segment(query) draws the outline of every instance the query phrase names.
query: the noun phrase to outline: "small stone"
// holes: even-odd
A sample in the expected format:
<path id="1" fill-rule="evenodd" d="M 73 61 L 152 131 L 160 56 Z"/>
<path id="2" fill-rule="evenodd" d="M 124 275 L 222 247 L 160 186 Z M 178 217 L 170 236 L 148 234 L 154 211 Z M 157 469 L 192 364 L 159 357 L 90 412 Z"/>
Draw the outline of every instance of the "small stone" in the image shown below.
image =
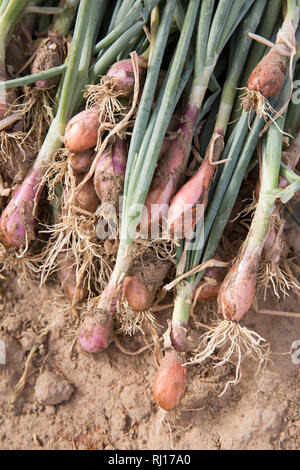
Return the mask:
<path id="1" fill-rule="evenodd" d="M 45 407 L 45 415 L 50 416 L 55 414 L 56 413 L 56 409 L 55 406 L 51 405 L 49 405 Z"/>
<path id="2" fill-rule="evenodd" d="M 37 399 L 41 404 L 48 405 L 56 405 L 66 401 L 70 398 L 74 390 L 73 386 L 67 382 L 67 380 L 60 376 L 51 372 L 43 372 L 38 378 L 35 387 L 35 394 Z"/>

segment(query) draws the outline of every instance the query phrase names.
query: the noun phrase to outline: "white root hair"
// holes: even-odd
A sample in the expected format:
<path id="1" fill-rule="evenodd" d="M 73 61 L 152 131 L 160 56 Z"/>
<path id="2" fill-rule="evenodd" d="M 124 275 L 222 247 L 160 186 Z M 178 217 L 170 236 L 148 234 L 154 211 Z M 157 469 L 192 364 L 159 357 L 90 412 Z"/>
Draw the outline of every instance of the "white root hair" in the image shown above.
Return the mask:
<path id="1" fill-rule="evenodd" d="M 223 396 L 226 392 L 229 386 L 239 383 L 241 376 L 241 365 L 243 360 L 247 357 L 254 358 L 258 363 L 257 374 L 261 369 L 262 365 L 267 363 L 270 353 L 270 347 L 264 338 L 257 333 L 246 328 L 235 322 L 226 320 L 219 320 L 211 326 L 207 326 L 208 331 L 203 336 L 200 344 L 196 351 L 195 356 L 185 365 L 198 364 L 212 357 L 217 349 L 219 352 L 220 362 L 217 363 L 215 367 L 219 367 L 227 363 L 233 363 L 235 366 L 235 375 L 234 379 L 227 382 L 224 389 L 220 395 Z"/>

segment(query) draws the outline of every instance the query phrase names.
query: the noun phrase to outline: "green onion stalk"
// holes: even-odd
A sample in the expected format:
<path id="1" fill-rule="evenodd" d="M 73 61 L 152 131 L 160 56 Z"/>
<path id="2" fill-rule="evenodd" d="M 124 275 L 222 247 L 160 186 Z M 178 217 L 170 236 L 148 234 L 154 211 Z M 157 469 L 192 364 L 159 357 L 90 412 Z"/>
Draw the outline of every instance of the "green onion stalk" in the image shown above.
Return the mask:
<path id="1" fill-rule="evenodd" d="M 131 37 L 123 49 L 119 54 L 116 60 L 117 62 L 123 60 L 130 58 L 130 52 L 135 51 L 140 57 L 149 47 L 149 40 L 145 33 L 144 29 L 142 28 L 138 30 L 136 35 Z M 127 13 L 132 7 L 134 3 L 134 0 L 127 1 L 126 0 L 121 2 L 121 3 L 117 1 L 111 19 L 108 30 L 108 34 L 123 20 Z M 151 18 L 152 12 L 158 8 L 158 4 L 142 19 L 145 21 L 147 17 L 147 23 L 149 22 L 149 18 Z M 140 20 L 136 23 L 143 24 Z M 123 13 L 126 11 L 126 14 Z M 146 59 L 149 57 L 145 57 Z"/>
<path id="2" fill-rule="evenodd" d="M 288 244 L 283 230 L 285 223 L 283 212 L 284 206 L 279 197 L 274 206 L 271 222 L 262 253 L 259 271 L 259 279 L 266 293 L 267 290 L 270 286 L 275 296 L 279 298 L 279 290 L 285 295 L 292 291 L 299 295 L 300 289 L 300 285 L 296 275 L 297 269 L 292 261 L 288 256 Z M 293 141 L 286 150 L 282 152 L 282 157 L 278 187 L 280 189 L 287 188 L 292 183 L 296 183 L 300 178 L 293 171 L 296 167 L 300 158 L 300 131 L 299 129 Z M 284 170 L 287 174 L 287 178 L 281 175 Z M 291 111 L 289 107 L 288 114 Z"/>
<path id="3" fill-rule="evenodd" d="M 56 32 L 66 37 L 69 32 L 76 14 L 77 8 L 78 8 L 79 0 L 65 0 L 63 3 L 63 9 L 61 13 L 56 16 L 50 29 L 51 31 Z"/>
<path id="4" fill-rule="evenodd" d="M 190 240 L 181 241 L 181 246 L 177 252 L 177 277 L 184 276 L 185 278 L 176 284 L 176 293 L 172 321 L 174 335 L 173 344 L 176 348 L 184 350 L 187 346 L 188 322 L 197 288 L 205 272 L 204 268 L 199 272 L 198 267 L 213 257 L 218 245 L 234 204 L 250 159 L 255 149 L 264 123 L 263 119 L 256 118 L 252 124 L 253 115 L 249 118 L 248 113 L 244 112 L 231 137 L 228 141 L 221 157 L 228 160 L 224 165 L 223 169 L 205 213 L 197 223 Z M 184 275 L 193 269 L 197 269 L 197 273 L 187 277 Z M 182 254 L 187 254 L 184 266 L 182 264 Z M 252 128 L 249 133 L 249 124 Z M 210 234 L 211 229 L 214 235 Z M 203 252 L 206 245 L 204 256 Z"/>
<path id="5" fill-rule="evenodd" d="M 282 162 L 285 166 L 285 168 L 287 168 L 293 171 L 297 166 L 300 159 L 300 129 L 299 129 L 295 136 L 294 140 L 293 141 L 287 149 L 287 150 L 283 152 L 282 161 Z M 288 184 L 289 180 L 288 178 L 286 179 L 284 178 L 279 180 L 279 188 L 285 188 Z"/>
<path id="6" fill-rule="evenodd" d="M 25 76 L 12 79 L 2 83 L 2 87 L 5 89 L 9 89 L 14 88 L 21 87 L 35 83 L 39 82 L 39 81 L 51 79 L 57 77 L 61 75 L 66 71 L 67 67 L 67 62 L 61 65 L 56 67 L 51 67 L 50 69 Z"/>
<path id="7" fill-rule="evenodd" d="M 196 226 L 194 239 L 184 241 L 186 246 L 182 243 L 178 251 L 179 260 L 185 247 L 186 253 L 186 262 L 183 270 L 177 269 L 177 275 L 186 277 L 177 284 L 177 293 L 173 316 L 173 320 L 178 322 L 178 333 L 182 327 L 182 338 L 177 339 L 178 344 L 186 347 L 186 327 L 192 307 L 192 301 L 197 292 L 197 288 L 205 272 L 205 263 L 213 258 L 232 210 L 240 189 L 246 171 L 259 139 L 259 135 L 264 125 L 264 118 L 253 117 L 254 111 L 250 115 L 244 111 L 225 147 L 223 154 L 228 160 L 225 164 L 206 212 L 204 221 L 200 220 Z M 224 362 L 233 354 L 237 354 L 239 362 L 235 382 L 239 377 L 239 365 L 242 352 L 239 345 L 235 344 L 235 339 L 240 336 L 244 341 L 244 352 L 253 352 L 253 340 L 257 343 L 257 353 L 260 360 L 264 360 L 267 350 L 258 347 L 263 340 L 260 336 L 245 329 L 241 330 L 235 322 L 238 329 L 231 327 L 234 322 L 220 322 L 216 326 L 208 327 L 208 331 L 203 336 L 198 352 L 192 360 L 192 363 L 198 363 L 211 356 L 217 348 L 226 345 L 228 338 L 232 338 L 232 349 L 225 351 Z M 200 351 L 202 343 L 206 346 Z"/>
<path id="8" fill-rule="evenodd" d="M 281 163 L 280 172 L 280 176 L 290 183 L 290 184 L 295 182 L 299 181 L 300 177 L 299 175 L 298 175 L 282 162 Z M 300 136 L 299 134 L 298 141 L 298 146 L 300 143 Z"/>
<path id="9" fill-rule="evenodd" d="M 156 5 L 151 12 L 150 19 L 150 34 L 151 36 L 149 45 L 149 38 L 145 35 L 145 31 L 143 29 L 134 37 L 131 40 L 128 44 L 120 54 L 117 60 L 127 59 L 129 56 L 131 51 L 135 50 L 138 55 L 143 57 L 146 61 L 150 62 L 153 48 L 155 43 L 157 30 L 159 25 L 159 7 L 160 6 Z"/>
<path id="10" fill-rule="evenodd" d="M 113 30 L 126 16 L 129 10 L 130 12 L 135 3 L 135 0 L 120 0 L 122 1 L 117 1 L 116 7 L 115 7 L 113 16 L 112 17 L 109 32 Z"/>
<path id="11" fill-rule="evenodd" d="M 95 45 L 93 53 L 101 53 L 101 51 L 109 46 L 114 43 L 116 39 L 120 37 L 124 32 L 135 24 L 139 22 L 146 23 L 151 12 L 156 6 L 159 2 L 159 0 L 136 0 L 135 2 L 131 2 L 132 6 L 129 10 L 130 11 L 126 10 L 126 4 L 131 3 L 124 0 L 124 9 L 127 13 L 123 15 L 123 5 L 121 8 L 114 23 L 114 28 L 108 32 L 108 34 Z"/>
<path id="12" fill-rule="evenodd" d="M 284 125 L 286 114 L 285 112 L 276 122 L 271 124 L 268 131 L 264 136 L 262 142 L 261 175 L 261 182 L 259 198 L 248 234 L 240 249 L 237 259 L 225 278 L 219 291 L 218 300 L 218 306 L 224 320 L 218 322 L 203 335 L 199 350 L 192 362 L 200 362 L 211 356 L 218 349 L 223 348 L 223 363 L 231 360 L 234 355 L 237 359 L 235 379 L 227 384 L 223 392 L 225 392 L 229 383 L 237 383 L 240 377 L 240 366 L 244 356 L 251 356 L 256 358 L 260 365 L 266 360 L 269 354 L 269 346 L 260 335 L 241 326 L 240 322 L 251 306 L 254 298 L 258 271 L 262 253 L 270 227 L 276 202 L 278 198 L 285 204 L 300 188 L 299 178 L 289 176 L 294 181 L 283 189 L 278 189 L 278 180 L 281 166 L 282 146 L 283 135 L 281 129 Z M 249 136 L 237 163 L 230 182 L 224 195 L 211 229 L 205 252 L 202 261 L 206 261 L 212 257 L 219 242 L 237 196 L 244 175 L 254 150 L 253 143 L 255 139 Z M 285 86 L 279 96 L 276 108 L 281 109 L 283 105 L 289 98 L 290 80 L 286 80 Z M 257 138 L 263 125 L 262 118 L 255 117 L 252 127 Z M 196 274 L 196 281 L 202 276 L 203 272 Z M 250 139 L 252 142 L 249 149 Z"/>
<path id="13" fill-rule="evenodd" d="M 83 349 L 90 352 L 95 352 L 105 349 L 111 341 L 112 333 L 112 322 L 120 295 L 123 281 L 129 268 L 132 246 L 141 217 L 141 210 L 145 202 L 163 142 L 174 108 L 174 99 L 177 95 L 186 58 L 196 19 L 200 0 L 190 0 L 182 30 L 173 56 L 162 99 L 156 102 L 153 113 L 157 113 L 150 140 L 147 146 L 143 147 L 144 138 L 148 139 L 147 128 L 153 124 L 151 120 L 151 110 L 162 60 L 166 46 L 176 3 L 175 0 L 169 0 L 163 9 L 150 64 L 148 70 L 136 118 L 128 154 L 124 186 L 124 195 L 122 215 L 120 240 L 116 263 L 109 282 L 96 303 L 90 309 L 90 313 L 81 326 L 79 332 L 79 340 Z"/>
<path id="14" fill-rule="evenodd" d="M 300 98 L 300 68 L 296 67 L 294 78 L 294 85 L 293 98 L 290 102 L 286 119 L 285 126 L 285 132 L 286 132 L 293 137 L 296 133 L 300 126 L 300 108 L 299 104 Z M 299 59 L 300 49 L 299 49 L 295 58 L 295 64 Z"/>
<path id="15" fill-rule="evenodd" d="M 282 150 L 282 133 L 275 124 L 272 124 L 267 135 L 263 140 L 262 149 L 261 182 L 259 198 L 251 225 L 247 237 L 240 250 L 236 261 L 224 280 L 219 293 L 218 301 L 219 309 L 226 320 L 238 322 L 242 319 L 252 305 L 255 292 L 257 272 L 262 252 L 268 232 L 276 200 L 272 193 L 277 189 L 279 175 Z M 276 122 L 279 126 L 284 124 L 284 115 Z"/>
<path id="16" fill-rule="evenodd" d="M 214 129 L 210 143 L 207 149 L 204 161 L 196 173 L 178 192 L 173 199 L 168 214 L 168 222 L 169 230 L 174 233 L 177 238 L 189 237 L 200 214 L 195 217 L 195 209 L 199 208 L 203 211 L 207 204 L 209 192 L 215 170 L 214 160 L 219 158 L 222 152 L 224 143 L 224 136 L 226 132 L 235 97 L 237 84 L 243 69 L 251 41 L 248 35 L 249 28 L 255 31 L 266 2 L 255 3 L 237 33 L 239 46 L 232 58 L 227 78 L 222 92 L 221 99 Z M 182 281 L 177 286 L 172 323 L 171 336 L 172 344 L 177 351 L 184 351 L 187 347 L 187 329 L 189 313 L 194 295 L 194 288 L 190 282 Z M 177 276 L 182 275 L 184 270 L 180 261 L 183 250 L 179 250 Z M 224 24 L 224 30 L 228 32 L 230 28 Z M 214 44 L 210 35 L 208 44 Z M 222 158 L 231 159 L 231 155 Z M 185 250 L 184 255 L 189 257 Z M 246 126 L 242 131 L 246 132 Z M 189 270 L 188 263 L 187 261 L 187 270 Z M 229 18 L 232 21 L 231 14 Z"/>
<path id="17" fill-rule="evenodd" d="M 62 145 L 66 125 L 68 120 L 74 111 L 74 107 L 82 91 L 81 85 L 82 77 L 88 78 L 87 72 L 90 61 L 94 38 L 94 33 L 98 20 L 99 9 L 102 0 L 81 0 L 80 2 L 68 64 L 63 80 L 61 95 L 57 112 L 35 161 L 26 178 L 13 195 L 10 201 L 2 213 L 0 221 L 0 234 L 3 245 L 7 247 L 17 249 L 28 246 L 29 242 L 35 238 L 35 209 L 43 190 L 42 179 L 49 166 L 50 158 Z M 79 89 L 77 82 L 81 84 Z"/>
<path id="18" fill-rule="evenodd" d="M 241 182 L 246 170 L 245 162 L 249 163 L 251 157 L 258 139 L 258 135 L 263 126 L 263 122 L 260 118 L 255 119 L 252 127 L 252 131 L 247 138 L 234 174 L 232 175 L 237 156 L 241 151 L 241 144 L 254 116 L 244 111 L 232 134 L 233 142 L 231 146 L 223 152 L 223 159 L 230 159 L 225 165 L 209 206 L 204 221 L 205 221 L 202 236 L 198 236 L 199 240 L 195 247 L 191 251 L 188 241 L 184 252 L 188 252 L 184 269 L 179 262 L 178 276 L 193 269 L 197 268 L 202 257 L 202 264 L 211 259 L 214 254 L 236 199 Z M 180 282 L 177 286 L 177 293 L 174 308 L 173 322 L 177 324 L 177 330 L 176 341 L 178 348 L 183 348 L 188 346 L 184 335 L 185 334 L 191 306 L 197 287 L 204 273 L 203 269 L 200 272 Z M 207 245 L 206 251 L 203 257 L 203 247 L 206 241 L 213 223 L 213 227 Z M 183 249 L 178 251 L 178 258 L 180 259 Z M 232 179 L 229 185 L 231 175 Z"/>
<path id="19" fill-rule="evenodd" d="M 182 227 L 183 223 L 189 218 L 195 206 L 201 204 L 203 211 L 207 205 L 210 187 L 215 174 L 216 167 L 216 163 L 223 163 L 218 161 L 224 147 L 224 139 L 235 99 L 238 82 L 246 61 L 248 51 L 252 41 L 248 34 L 249 31 L 255 31 L 265 8 L 266 2 L 262 1 L 254 4 L 246 19 L 244 20 L 239 32 L 233 36 L 232 41 L 236 49 L 235 53 L 229 64 L 229 71 L 223 88 L 219 107 L 212 136 L 206 150 L 204 160 L 198 170 L 193 176 L 177 193 L 172 201 L 168 215 L 168 220 L 169 230 L 174 233 L 177 238 L 185 238 L 186 234 Z M 187 231 L 191 230 L 189 222 L 186 227 Z"/>
<path id="20" fill-rule="evenodd" d="M 125 7 L 127 11 L 131 8 L 134 2 L 134 0 L 124 0 L 126 1 L 121 0 L 117 0 L 113 11 L 110 20 L 107 30 L 107 32 L 111 32 L 114 28 L 117 22 L 118 24 L 121 20 L 121 14 L 118 22 L 118 18 L 119 14 L 120 13 L 124 14 L 124 11 L 122 11 L 123 7 Z"/>
<path id="21" fill-rule="evenodd" d="M 2 83 L 5 82 L 7 77 L 6 70 L 6 46 L 7 40 L 12 29 L 18 19 L 22 13 L 28 2 L 28 0 L 13 0 L 9 1 L 3 1 L 0 6 L 0 119 L 4 117 L 8 110 L 11 104 L 10 95 L 6 93 Z"/>
<path id="22" fill-rule="evenodd" d="M 141 231 L 146 234 L 158 231 L 160 223 L 167 215 L 168 207 L 177 189 L 187 164 L 192 142 L 193 136 L 203 110 L 209 99 L 214 99 L 218 93 L 218 87 L 215 82 L 214 71 L 221 53 L 231 35 L 251 5 L 249 2 L 219 2 L 214 14 L 215 2 L 210 0 L 202 2 L 197 33 L 194 76 L 189 94 L 180 119 L 181 123 L 171 137 L 166 136 L 159 161 L 145 204 L 145 210 L 141 222 Z M 168 229 L 172 232 L 176 232 L 176 238 L 178 231 L 182 233 L 181 218 L 178 213 L 185 205 L 181 196 L 183 192 L 178 192 L 177 204 L 171 204 L 175 210 L 168 213 L 172 215 Z M 212 89 L 213 93 L 204 103 L 205 97 L 208 89 Z M 195 195 L 195 191 L 190 191 L 191 197 Z M 198 180 L 196 191 L 201 184 Z M 178 222 L 179 230 L 174 226 Z"/>
<path id="23" fill-rule="evenodd" d="M 136 12 L 136 16 L 144 14 L 143 20 L 134 24 L 121 34 L 116 34 L 117 39 L 112 44 L 109 39 L 106 50 L 100 48 L 101 53 L 90 69 L 89 66 L 92 55 L 96 53 L 94 44 L 95 34 L 107 3 L 106 0 L 93 0 L 93 8 L 94 16 L 92 21 L 85 10 L 81 0 L 75 30 L 74 34 L 81 34 L 81 40 L 73 41 L 73 45 L 68 62 L 60 67 L 56 67 L 63 75 L 59 89 L 59 97 L 56 117 L 51 126 L 32 170 L 17 193 L 18 199 L 22 200 L 23 188 L 30 188 L 34 185 L 30 181 L 40 180 L 42 176 L 48 167 L 51 156 L 57 149 L 61 147 L 67 121 L 71 117 L 81 104 L 83 100 L 83 91 L 87 83 L 90 83 L 106 72 L 109 67 L 128 43 L 128 41 L 140 31 L 147 20 L 146 15 L 147 11 L 146 7 Z M 0 223 L 1 238 L 5 246 L 17 249 L 28 245 L 31 240 L 35 238 L 35 220 L 33 212 L 33 204 L 30 202 L 34 192 L 25 196 L 29 201 L 26 210 L 26 218 L 21 218 L 18 231 L 15 231 L 14 217 L 9 216 L 19 210 L 13 198 L 3 213 Z M 35 75 L 35 81 L 50 77 L 52 69 Z M 32 82 L 32 76 L 19 78 L 17 86 Z M 81 28 L 77 29 L 82 25 L 81 16 L 85 20 L 86 35 Z M 35 197 L 35 202 L 39 198 L 42 187 L 40 184 L 40 190 Z M 157 2 L 151 1 L 146 3 L 155 6 Z M 40 176 L 35 176 L 36 171 Z M 88 26 L 90 20 L 92 26 Z M 14 86 L 16 81 L 12 80 Z"/>

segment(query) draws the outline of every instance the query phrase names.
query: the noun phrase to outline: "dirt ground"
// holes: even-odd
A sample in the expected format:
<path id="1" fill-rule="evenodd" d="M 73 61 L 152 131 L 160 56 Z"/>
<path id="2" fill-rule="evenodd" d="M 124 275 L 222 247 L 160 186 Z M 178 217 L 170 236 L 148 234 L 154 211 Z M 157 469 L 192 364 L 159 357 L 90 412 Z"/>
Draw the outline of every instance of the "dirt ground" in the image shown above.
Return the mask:
<path id="1" fill-rule="evenodd" d="M 53 282 L 41 288 L 33 281 L 27 282 L 25 287 L 19 287 L 16 276 L 12 275 L 1 281 L 0 318 L 0 341 L 6 345 L 6 364 L 0 365 L 0 449 L 125 449 L 163 449 L 300 449 L 300 364 L 294 364 L 289 353 L 292 343 L 300 339 L 300 318 L 270 315 L 249 311 L 243 324 L 259 333 L 271 343 L 272 356 L 263 375 L 255 376 L 256 365 L 250 358 L 243 362 L 241 383 L 230 387 L 223 397 L 219 396 L 228 380 L 233 378 L 233 366 L 216 367 L 212 360 L 188 367 L 188 389 L 180 409 L 175 416 L 164 416 L 153 400 L 151 391 L 156 368 L 152 352 L 148 350 L 137 356 L 126 356 L 113 343 L 106 352 L 93 355 L 83 354 L 75 340 L 75 329 L 70 319 L 69 308 L 58 286 Z M 37 380 L 44 371 L 51 371 L 71 389 L 72 395 L 59 405 L 39 403 L 35 389 Z M 299 297 L 291 296 L 280 303 L 268 300 L 264 305 L 260 300 L 260 307 L 296 312 L 300 312 Z M 140 337 L 120 339 L 126 347 L 133 350 L 143 343 Z M 17 393 L 15 387 L 26 370 L 25 388 Z M 165 326 L 168 312 L 158 314 L 158 322 Z M 192 336 L 196 343 L 200 333 L 192 328 Z M 292 233 L 295 240 L 299 240 L 299 228 Z"/>
<path id="2" fill-rule="evenodd" d="M 1 339 L 5 343 L 7 364 L 0 366 L 1 377 L 0 388 L 0 449 L 171 449 L 285 449 L 300 449 L 300 392 L 299 383 L 300 367 L 292 363 L 290 355 L 277 355 L 289 351 L 293 341 L 300 339 L 299 319 L 257 314 L 252 311 L 248 314 L 246 325 L 253 328 L 269 340 L 274 353 L 262 380 L 255 376 L 255 365 L 251 360 L 244 362 L 241 384 L 231 387 L 222 398 L 218 396 L 233 372 L 231 366 L 214 367 L 212 361 L 188 367 L 188 391 L 177 416 L 170 416 L 161 423 L 163 416 L 152 399 L 151 390 L 156 368 L 152 353 L 147 351 L 138 356 L 125 356 L 112 344 L 106 352 L 92 356 L 82 353 L 74 342 L 75 335 L 70 326 L 67 313 L 62 311 L 61 306 L 64 301 L 57 286 L 40 288 L 32 282 L 22 290 L 13 279 L 2 282 L 2 296 L 0 305 Z M 34 389 L 38 376 L 47 369 L 65 378 L 75 388 L 71 398 L 59 405 L 42 405 L 37 400 Z M 36 349 L 30 362 L 25 388 L 16 397 L 12 392 L 23 372 L 26 358 L 36 343 Z M 297 299 L 290 299 L 284 305 L 290 309 L 297 305 Z M 138 346 L 136 340 L 128 341 L 127 347 L 133 349 Z"/>

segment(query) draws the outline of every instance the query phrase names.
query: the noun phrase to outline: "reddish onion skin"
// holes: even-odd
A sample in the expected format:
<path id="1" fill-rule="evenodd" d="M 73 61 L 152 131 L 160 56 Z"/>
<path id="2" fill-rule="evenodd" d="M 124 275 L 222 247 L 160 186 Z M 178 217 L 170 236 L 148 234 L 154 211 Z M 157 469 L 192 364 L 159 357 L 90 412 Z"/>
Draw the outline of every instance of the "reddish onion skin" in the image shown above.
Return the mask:
<path id="1" fill-rule="evenodd" d="M 127 59 L 116 62 L 109 69 L 105 77 L 114 80 L 114 85 L 113 87 L 116 92 L 122 94 L 123 96 L 130 97 L 133 95 L 135 82 L 134 75 L 133 64 L 131 59 Z M 145 68 L 139 65 L 138 69 L 139 73 L 139 79 L 141 83 L 145 75 Z"/>
<path id="2" fill-rule="evenodd" d="M 92 353 L 96 353 L 107 348 L 110 343 L 110 339 L 112 332 L 112 326 L 111 321 L 103 325 L 98 324 L 93 318 L 86 318 L 80 328 L 78 334 L 78 339 L 82 349 L 87 352 Z"/>
<path id="3" fill-rule="evenodd" d="M 72 167 L 73 173 L 77 175 L 85 173 L 89 170 L 91 164 L 94 158 L 95 153 L 94 150 L 90 149 L 83 152 L 77 153 L 72 153 L 69 158 L 71 169 Z"/>
<path id="4" fill-rule="evenodd" d="M 127 156 L 127 149 L 125 140 L 122 139 L 117 136 L 115 142 L 112 147 L 112 162 L 114 174 L 119 175 L 124 175 L 126 170 Z"/>
<path id="5" fill-rule="evenodd" d="M 140 311 L 149 309 L 152 305 L 154 301 L 155 295 L 153 292 L 149 291 L 145 284 L 139 279 L 135 276 L 128 276 L 124 279 L 123 288 L 123 292 L 126 298 L 129 305 L 135 310 Z"/>
<path id="6" fill-rule="evenodd" d="M 69 122 L 66 128 L 64 142 L 67 149 L 71 152 L 79 153 L 90 149 L 96 146 L 98 139 L 98 133 L 100 126 L 99 116 L 99 112 L 97 107 L 93 107 L 79 113 L 72 118 Z"/>
<path id="7" fill-rule="evenodd" d="M 172 326 L 170 336 L 171 342 L 173 347 L 175 351 L 180 352 L 182 353 L 187 351 L 188 347 L 188 325 L 183 323 L 172 321 Z"/>
<path id="8" fill-rule="evenodd" d="M 270 50 L 268 54 L 259 62 L 252 72 L 248 80 L 248 89 L 251 91 L 258 91 L 266 98 L 276 96 L 282 89 L 286 72 L 286 58 L 281 55 L 275 50 Z"/>
<path id="9" fill-rule="evenodd" d="M 180 362 L 180 356 L 174 351 L 169 351 L 162 360 L 154 381 L 154 391 L 153 393 L 154 399 L 159 406 L 166 411 L 174 410 L 181 402 L 185 394 L 186 382 L 186 369 Z"/>
<path id="10" fill-rule="evenodd" d="M 38 88 L 42 89 L 46 89 L 50 87 L 51 85 L 48 80 L 41 80 L 37 82 L 36 82 L 35 86 Z"/>
<path id="11" fill-rule="evenodd" d="M 205 206 L 206 206 L 210 184 L 212 178 L 215 170 L 208 160 L 205 160 L 198 170 L 193 176 L 176 194 L 172 200 L 168 214 L 168 227 L 170 232 L 178 238 L 185 238 L 193 229 L 197 221 L 203 215 Z M 198 208 L 195 206 L 199 205 Z"/>
<path id="12" fill-rule="evenodd" d="M 218 304 L 219 310 L 225 319 L 238 322 L 241 320 L 251 307 L 254 298 L 256 285 L 256 270 L 247 268 L 240 264 L 240 265 L 235 264 L 230 270 L 226 276 L 221 286 L 218 297 Z"/>
<path id="13" fill-rule="evenodd" d="M 201 289 L 198 295 L 196 300 L 197 302 L 210 301 L 215 300 L 218 296 L 221 284 L 219 281 L 214 284 L 204 280 L 205 281 L 200 281 L 197 287 L 198 290 L 201 286 Z"/>
<path id="14" fill-rule="evenodd" d="M 78 339 L 82 349 L 88 352 L 95 353 L 106 349 L 112 340 L 113 329 L 112 320 L 117 308 L 117 303 L 122 289 L 111 281 L 105 288 L 102 293 L 97 304 L 90 310 L 90 316 L 85 318 L 78 331 Z"/>
<path id="15" fill-rule="evenodd" d="M 35 237 L 34 231 L 36 224 L 36 219 L 34 215 L 34 207 L 38 202 L 44 188 L 39 183 L 44 170 L 40 168 L 36 169 L 32 168 L 23 182 L 16 190 L 13 195 L 11 200 L 2 213 L 0 221 L 0 237 L 3 244 L 6 248 L 13 248 L 18 249 L 23 247 Z"/>
<path id="16" fill-rule="evenodd" d="M 224 269 L 216 268 L 217 267 L 212 267 L 205 270 L 204 278 L 200 281 L 195 291 L 198 292 L 196 301 L 199 302 L 205 301 L 209 301 L 217 299 L 220 288 L 225 276 Z M 221 258 L 217 253 L 214 258 L 222 260 Z M 210 282 L 211 279 L 214 282 Z"/>
<path id="17" fill-rule="evenodd" d="M 143 212 L 140 225 L 140 229 L 143 234 L 147 234 L 156 231 L 161 221 L 167 214 L 170 202 L 176 191 L 186 165 L 187 150 L 190 144 L 199 113 L 198 109 L 188 103 L 185 108 L 181 122 L 174 136 L 174 131 L 173 135 L 164 139 L 159 158 L 157 169 L 155 171 L 152 181 L 145 203 L 145 209 Z"/>

